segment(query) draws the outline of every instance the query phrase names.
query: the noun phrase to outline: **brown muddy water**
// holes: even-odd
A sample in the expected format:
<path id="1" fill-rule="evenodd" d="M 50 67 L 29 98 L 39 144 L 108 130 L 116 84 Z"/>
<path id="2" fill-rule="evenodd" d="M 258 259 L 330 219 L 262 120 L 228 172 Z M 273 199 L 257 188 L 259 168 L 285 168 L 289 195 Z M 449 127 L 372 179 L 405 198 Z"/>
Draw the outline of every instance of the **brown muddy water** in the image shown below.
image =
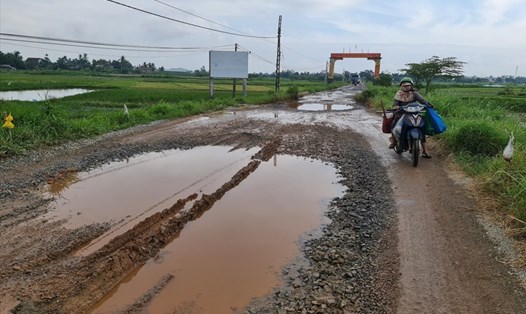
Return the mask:
<path id="1" fill-rule="evenodd" d="M 298 255 L 300 241 L 319 230 L 320 225 L 328 222 L 323 214 L 332 198 L 340 196 L 343 191 L 334 168 L 330 165 L 311 159 L 277 154 L 272 160 L 265 162 L 238 186 L 229 192 L 197 220 L 188 223 L 177 238 L 163 249 L 158 256 L 129 276 L 93 309 L 92 313 L 118 313 L 147 295 L 152 298 L 147 304 L 147 313 L 234 313 L 246 306 L 253 297 L 262 296 L 279 284 L 281 269 Z M 178 150 L 143 155 L 125 162 L 113 163 L 93 171 L 75 175 L 71 180 L 61 180 L 72 184 L 52 188 L 58 198 L 47 219 L 67 219 L 67 226 L 72 228 L 95 222 L 113 221 L 110 231 L 84 248 L 78 254 L 89 254 L 150 215 L 172 205 L 176 200 L 195 193 L 210 193 L 229 180 L 234 173 L 247 164 L 258 149 L 231 151 L 231 147 L 213 147 L 207 146 L 184 151 Z"/>

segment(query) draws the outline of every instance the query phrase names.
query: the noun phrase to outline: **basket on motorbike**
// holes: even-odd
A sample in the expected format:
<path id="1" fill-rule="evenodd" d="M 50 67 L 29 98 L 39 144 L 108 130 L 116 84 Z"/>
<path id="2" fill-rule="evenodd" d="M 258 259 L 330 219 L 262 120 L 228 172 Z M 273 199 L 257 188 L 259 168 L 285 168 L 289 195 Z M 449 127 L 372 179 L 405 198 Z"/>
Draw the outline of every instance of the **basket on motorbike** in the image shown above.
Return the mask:
<path id="1" fill-rule="evenodd" d="M 394 117 L 394 113 L 391 111 L 386 111 L 384 107 L 383 103 L 381 103 L 383 114 L 382 128 L 382 132 L 387 134 L 390 133 L 391 133 L 392 129 L 391 128 Z"/>
<path id="2" fill-rule="evenodd" d="M 387 134 L 392 132 L 391 126 L 394 118 L 394 114 L 391 112 L 386 112 L 384 111 L 383 115 L 382 128 L 382 132 Z"/>

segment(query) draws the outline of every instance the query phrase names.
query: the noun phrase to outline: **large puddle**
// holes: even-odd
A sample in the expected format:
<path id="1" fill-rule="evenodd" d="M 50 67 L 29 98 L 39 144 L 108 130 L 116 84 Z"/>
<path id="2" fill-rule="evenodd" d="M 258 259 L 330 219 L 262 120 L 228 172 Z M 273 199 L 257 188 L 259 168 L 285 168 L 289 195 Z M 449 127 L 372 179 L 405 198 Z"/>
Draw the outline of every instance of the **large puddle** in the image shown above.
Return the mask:
<path id="1" fill-rule="evenodd" d="M 290 104 L 289 107 L 299 110 L 304 111 L 336 111 L 351 110 L 355 108 L 356 103 L 354 99 L 355 91 L 351 92 L 350 94 L 348 90 L 335 90 L 335 91 L 312 94 L 307 95 L 301 98 L 300 101 L 294 104 Z"/>
<path id="2" fill-rule="evenodd" d="M 298 110 L 309 111 L 336 111 L 349 110 L 354 109 L 354 105 L 342 104 L 338 104 L 326 103 L 328 104 L 320 103 L 302 103 L 298 104 L 292 105 L 289 106 Z"/>
<path id="3" fill-rule="evenodd" d="M 90 92 L 93 90 L 82 89 L 76 88 L 78 89 L 60 89 L 38 90 L 12 91 L 8 91 L 0 92 L 0 99 L 3 100 L 34 101 L 42 101 L 55 98 L 60 98 Z"/>
<path id="4" fill-rule="evenodd" d="M 167 245 L 156 258 L 151 260 L 127 278 L 94 309 L 92 313 L 120 313 L 138 301 L 148 299 L 145 310 L 150 313 L 231 313 L 239 311 L 255 297 L 264 295 L 279 283 L 282 267 L 293 260 L 299 251 L 299 241 L 327 221 L 323 214 L 332 198 L 339 196 L 343 191 L 334 168 L 319 161 L 287 155 L 277 155 L 268 162 L 264 162 L 240 184 L 228 192 L 199 218 L 187 224 L 176 239 Z M 47 219 L 67 219 L 70 227 L 96 222 L 112 221 L 113 226 L 109 233 L 87 246 L 81 254 L 92 252 L 114 237 L 152 214 L 170 206 L 178 199 L 184 198 L 193 193 L 211 193 L 230 179 L 232 175 L 248 163 L 257 149 L 231 151 L 231 147 L 200 147 L 184 151 L 178 150 L 144 155 L 125 162 L 113 163 L 101 169 L 73 176 L 66 185 L 52 185 L 59 200 Z"/>

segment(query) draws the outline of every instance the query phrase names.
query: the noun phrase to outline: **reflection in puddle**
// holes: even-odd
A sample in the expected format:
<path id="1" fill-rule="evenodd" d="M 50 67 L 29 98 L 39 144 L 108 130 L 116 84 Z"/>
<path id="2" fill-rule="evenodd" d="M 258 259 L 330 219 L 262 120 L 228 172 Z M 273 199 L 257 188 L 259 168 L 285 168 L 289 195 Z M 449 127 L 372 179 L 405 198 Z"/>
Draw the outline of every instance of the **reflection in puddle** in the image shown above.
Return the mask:
<path id="1" fill-rule="evenodd" d="M 358 90 L 349 87 L 329 92 L 319 93 L 303 96 L 298 103 L 290 104 L 289 107 L 300 111 L 336 111 L 351 110 L 355 108 L 356 103 L 354 99 L 354 96 Z"/>
<path id="2" fill-rule="evenodd" d="M 230 151 L 232 147 L 201 147 L 190 150 L 175 150 L 158 153 L 150 153 L 121 162 L 112 163 L 100 169 L 77 174 L 75 178 L 78 182 L 69 186 L 65 184 L 58 187 L 54 184 L 50 185 L 50 191 L 58 198 L 43 218 L 49 220 L 58 220 L 67 219 L 66 227 L 74 228 L 89 224 L 108 222 L 112 223 L 112 228 L 101 238 L 96 240 L 80 252 L 83 255 L 101 247 L 114 237 L 127 231 L 142 219 L 171 206 L 180 198 L 185 198 L 194 193 L 211 193 L 230 178 L 240 168 L 245 165 L 250 158 L 258 149 Z M 61 192 L 56 194 L 57 188 Z"/>
<path id="3" fill-rule="evenodd" d="M 289 106 L 298 110 L 311 111 L 334 111 L 349 110 L 354 109 L 354 105 L 336 104 L 335 104 L 313 103 L 302 103 L 304 104 L 299 104 L 291 105 Z"/>
<path id="4" fill-rule="evenodd" d="M 71 185 L 79 181 L 78 175 L 77 171 L 69 170 L 68 171 L 60 172 L 56 177 L 48 179 L 47 184 L 48 182 L 49 192 L 56 197 L 61 197 L 63 191 L 67 189 Z"/>
<path id="5" fill-rule="evenodd" d="M 319 161 L 283 155 L 279 155 L 269 161 L 263 163 L 238 186 L 228 192 L 209 210 L 198 219 L 187 224 L 176 239 L 165 247 L 156 258 L 151 260 L 136 272 L 129 276 L 104 300 L 95 308 L 94 313 L 107 313 L 120 312 L 152 291 L 157 291 L 145 311 L 151 313 L 196 312 L 203 313 L 231 313 L 242 309 L 253 297 L 262 296 L 279 283 L 281 269 L 298 254 L 298 242 L 307 232 L 311 232 L 327 221 L 323 214 L 330 200 L 343 192 L 343 187 L 335 182 L 339 179 L 334 168 Z M 165 172 L 167 168 L 180 166 L 180 158 L 170 158 L 170 167 L 162 160 L 153 160 L 153 164 L 164 164 L 156 171 Z M 214 155 L 229 155 L 227 148 L 221 151 L 208 147 L 200 151 L 209 159 Z M 223 175 L 213 189 L 230 180 L 229 175 Z M 232 174 L 248 163 L 248 157 L 232 169 Z M 182 167 L 190 173 L 203 165 L 197 163 L 193 167 L 188 165 Z M 159 184 L 150 182 L 147 189 L 155 189 Z M 142 174 L 146 177 L 159 175 L 151 171 Z M 194 178 L 182 185 L 190 185 Z M 191 193 L 186 191 L 178 199 Z M 216 164 L 212 169 L 224 166 Z M 140 198 L 140 192 L 134 198 Z M 160 289 L 153 289 L 161 284 Z"/>

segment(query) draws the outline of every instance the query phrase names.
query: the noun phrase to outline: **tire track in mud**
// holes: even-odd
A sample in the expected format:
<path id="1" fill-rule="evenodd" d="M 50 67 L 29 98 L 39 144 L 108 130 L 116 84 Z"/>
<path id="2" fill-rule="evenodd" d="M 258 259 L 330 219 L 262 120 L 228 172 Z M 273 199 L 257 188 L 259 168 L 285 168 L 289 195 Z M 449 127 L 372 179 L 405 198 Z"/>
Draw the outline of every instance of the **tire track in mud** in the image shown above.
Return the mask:
<path id="1" fill-rule="evenodd" d="M 55 291 L 53 295 L 61 297 L 51 297 L 34 304 L 44 312 L 64 312 L 69 313 L 86 312 L 107 294 L 123 279 L 133 271 L 158 254 L 160 250 L 176 238 L 188 222 L 198 219 L 229 191 L 238 185 L 259 167 L 262 161 L 268 161 L 278 150 L 281 140 L 279 138 L 269 142 L 258 152 L 252 157 L 250 162 L 236 173 L 231 179 L 210 195 L 203 194 L 200 199 L 196 200 L 190 209 L 183 211 L 186 204 L 198 198 L 195 193 L 183 199 L 179 199 L 174 205 L 145 219 L 125 233 L 113 239 L 99 250 L 85 257 L 68 272 L 76 273 L 78 278 L 85 278 L 73 284 L 69 281 L 57 285 L 57 278 L 50 279 L 54 286 L 60 286 L 63 291 Z M 46 282 L 42 282 L 42 286 L 46 287 Z"/>
<path id="2" fill-rule="evenodd" d="M 144 309 L 148 306 L 155 296 L 161 292 L 163 288 L 167 286 L 174 278 L 173 274 L 169 274 L 164 276 L 155 286 L 149 290 L 143 295 L 135 302 L 124 310 L 121 312 L 128 314 L 139 313 L 143 313 Z"/>

